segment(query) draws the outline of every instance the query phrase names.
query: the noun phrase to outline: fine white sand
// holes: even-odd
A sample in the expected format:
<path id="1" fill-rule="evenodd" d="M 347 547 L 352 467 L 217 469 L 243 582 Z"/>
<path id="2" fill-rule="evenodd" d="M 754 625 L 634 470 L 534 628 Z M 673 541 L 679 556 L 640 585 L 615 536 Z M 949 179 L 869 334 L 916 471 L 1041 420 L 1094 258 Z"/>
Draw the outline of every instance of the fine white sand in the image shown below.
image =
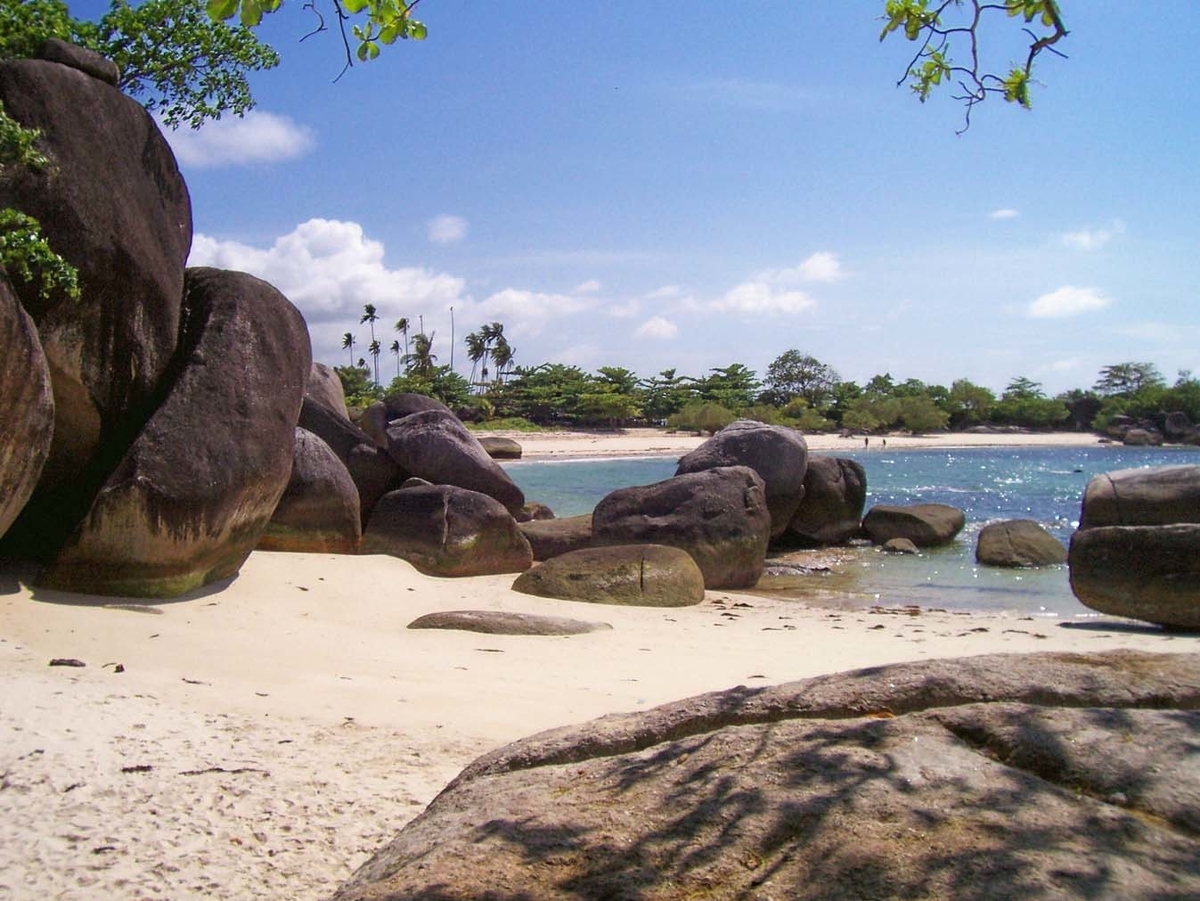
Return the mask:
<path id="1" fill-rule="evenodd" d="M 840 612 L 718 590 L 696 607 L 667 610 L 609 607 L 545 600 L 511 592 L 512 576 L 453 580 L 429 579 L 394 557 L 254 553 L 235 580 L 177 601 L 152 604 L 31 589 L 31 570 L 8 568 L 0 577 L 0 899 L 96 899 L 287 898 L 300 901 L 325 898 L 477 755 L 525 735 L 615 711 L 636 711 L 705 691 L 777 683 L 829 672 L 900 661 L 1007 651 L 1094 650 L 1127 647 L 1153 651 L 1200 651 L 1200 639 L 1099 617 L 1084 623 L 942 613 Z M 614 629 L 570 637 L 522 637 L 405 629 L 421 613 L 454 609 L 495 610 L 564 616 L 609 623 Z M 632 452 L 669 453 L 654 435 Z M 77 658 L 85 668 L 47 666 L 51 658 Z M 580 455 L 557 437 L 553 453 Z"/>
<path id="2" fill-rule="evenodd" d="M 590 431 L 500 432 L 484 433 L 512 438 L 522 445 L 524 459 L 572 459 L 576 458 L 665 455 L 682 455 L 698 447 L 707 437 L 690 433 L 640 428 L 612 431 Z M 939 433 L 926 435 L 892 434 L 881 436 L 843 438 L 836 434 L 805 434 L 805 440 L 810 451 L 834 455 L 840 451 L 927 448 L 1060 446 L 1097 446 L 1101 441 L 1095 434 L 1075 432 L 1053 432 L 1049 433 Z"/>

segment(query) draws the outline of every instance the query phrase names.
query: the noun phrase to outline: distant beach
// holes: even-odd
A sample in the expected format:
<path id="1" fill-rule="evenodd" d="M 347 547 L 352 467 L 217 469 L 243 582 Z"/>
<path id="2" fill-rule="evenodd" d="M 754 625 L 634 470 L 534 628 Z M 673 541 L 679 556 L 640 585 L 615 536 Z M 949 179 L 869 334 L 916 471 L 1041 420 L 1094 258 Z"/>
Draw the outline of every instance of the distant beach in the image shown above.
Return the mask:
<path id="1" fill-rule="evenodd" d="M 649 428 L 631 428 L 611 431 L 543 431 L 539 432 L 481 431 L 476 435 L 494 435 L 513 439 L 522 445 L 524 459 L 543 459 L 617 456 L 682 455 L 698 447 L 708 436 Z M 900 449 L 973 447 L 1092 446 L 1100 443 L 1099 435 L 1083 432 L 1018 433 L 997 432 L 993 433 L 955 432 L 923 435 L 894 434 L 864 437 L 842 437 L 834 433 L 805 434 L 805 439 L 810 451 L 825 453 L 867 447 Z"/>

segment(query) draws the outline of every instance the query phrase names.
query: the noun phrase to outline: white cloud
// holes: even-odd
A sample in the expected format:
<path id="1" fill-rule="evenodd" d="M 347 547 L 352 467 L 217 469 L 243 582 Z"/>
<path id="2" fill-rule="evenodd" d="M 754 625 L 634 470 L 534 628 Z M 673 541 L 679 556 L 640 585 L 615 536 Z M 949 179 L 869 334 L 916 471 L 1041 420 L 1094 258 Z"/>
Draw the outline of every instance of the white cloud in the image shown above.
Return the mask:
<path id="1" fill-rule="evenodd" d="M 606 306 L 605 311 L 611 318 L 631 318 L 638 315 L 641 310 L 641 301 L 637 298 L 632 298 L 623 303 L 611 303 Z"/>
<path id="2" fill-rule="evenodd" d="M 447 214 L 442 214 L 429 221 L 428 238 L 433 244 L 446 245 L 459 242 L 465 238 L 468 230 L 467 220 L 461 217 Z"/>
<path id="3" fill-rule="evenodd" d="M 469 304 L 465 309 L 465 317 L 476 317 L 486 320 L 499 320 L 515 326 L 514 334 L 534 335 L 539 333 L 547 321 L 560 317 L 570 316 L 588 309 L 591 303 L 570 295 L 540 292 L 515 288 L 507 288 L 490 295 L 480 302 Z"/>
<path id="4" fill-rule="evenodd" d="M 988 218 L 995 220 L 1004 220 L 1017 218 L 1020 215 L 1018 210 L 1010 208 L 1002 208 L 993 211 L 988 214 Z"/>
<path id="5" fill-rule="evenodd" d="M 729 311 L 755 314 L 762 313 L 797 313 L 814 307 L 816 302 L 802 291 L 794 290 L 782 290 L 764 281 L 750 281 L 737 286 L 729 291 L 721 298 L 711 303 L 710 308 L 719 311 Z"/>
<path id="6" fill-rule="evenodd" d="M 676 324 L 660 316 L 654 316 L 642 323 L 634 333 L 634 337 L 640 339 L 650 339 L 665 340 L 675 338 L 679 332 Z"/>
<path id="7" fill-rule="evenodd" d="M 1125 224 L 1119 220 L 1115 220 L 1106 228 L 1086 229 L 1065 233 L 1060 236 L 1060 241 L 1066 246 L 1081 250 L 1088 251 L 1098 250 L 1110 242 L 1114 238 L 1125 233 Z"/>
<path id="8" fill-rule="evenodd" d="M 592 279 L 584 282 L 578 285 L 574 288 L 572 293 L 577 294 L 589 294 L 598 292 L 602 288 L 601 284 L 598 280 Z"/>
<path id="9" fill-rule="evenodd" d="M 1028 306 L 1027 315 L 1033 318 L 1066 318 L 1106 308 L 1112 304 L 1112 300 L 1095 289 L 1064 286 L 1050 293 L 1040 296 Z"/>
<path id="10" fill-rule="evenodd" d="M 660 299 L 669 299 L 679 297 L 682 293 L 682 289 L 677 285 L 666 285 L 652 291 L 646 295 L 647 299 L 655 300 Z"/>
<path id="11" fill-rule="evenodd" d="M 316 135 L 309 127 L 298 124 L 288 116 L 254 110 L 241 117 L 231 117 L 208 122 L 199 129 L 163 129 L 179 163 L 198 168 L 209 168 L 281 162 L 299 158 L 316 148 Z"/>
<path id="12" fill-rule="evenodd" d="M 756 280 L 782 286 L 793 285 L 804 282 L 832 283 L 841 280 L 844 276 L 839 259 L 836 254 L 828 251 L 820 251 L 812 254 L 795 267 L 766 270 L 757 276 Z"/>

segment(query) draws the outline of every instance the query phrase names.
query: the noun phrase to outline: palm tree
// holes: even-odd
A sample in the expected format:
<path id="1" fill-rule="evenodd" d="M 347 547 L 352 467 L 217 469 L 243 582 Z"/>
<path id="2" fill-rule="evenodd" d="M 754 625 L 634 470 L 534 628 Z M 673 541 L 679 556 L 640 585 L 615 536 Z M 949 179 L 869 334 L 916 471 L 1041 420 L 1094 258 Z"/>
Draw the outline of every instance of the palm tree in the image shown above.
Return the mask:
<path id="1" fill-rule="evenodd" d="M 343 336 L 341 348 L 350 350 L 350 364 L 353 368 L 353 348 L 355 343 L 355 339 L 351 332 L 346 332 Z"/>
<path id="2" fill-rule="evenodd" d="M 378 319 L 376 308 L 373 304 L 368 303 L 364 305 L 364 313 L 360 319 L 360 324 L 365 323 L 369 323 L 372 340 L 375 340 L 374 324 Z"/>
<path id="3" fill-rule="evenodd" d="M 491 357 L 496 366 L 496 383 L 502 383 L 506 368 L 510 366 L 515 355 L 515 351 L 501 334 L 491 351 Z"/>
<path id="4" fill-rule="evenodd" d="M 437 356 L 431 352 L 432 344 L 435 333 L 425 334 L 421 332 L 414 336 L 412 353 L 407 355 L 405 359 L 410 374 L 426 379 L 431 378 L 435 367 Z"/>
<path id="5" fill-rule="evenodd" d="M 404 353 L 406 357 L 409 351 L 408 344 L 408 334 L 410 327 L 410 319 L 403 317 L 396 321 L 393 329 L 402 335 L 404 342 Z"/>
<path id="6" fill-rule="evenodd" d="M 469 385 L 476 386 L 476 374 L 479 362 L 487 357 L 488 353 L 487 344 L 482 329 L 477 332 L 472 332 L 467 335 L 465 340 L 468 356 L 472 363 L 472 368 L 469 380 Z"/>
<path id="7" fill-rule="evenodd" d="M 399 340 L 394 340 L 388 349 L 396 356 L 396 375 L 398 379 L 400 376 L 400 362 L 401 346 Z"/>
<path id="8" fill-rule="evenodd" d="M 374 379 L 376 384 L 379 385 L 378 364 L 378 359 L 381 352 L 381 344 L 376 338 L 370 342 L 368 349 L 374 363 Z"/>

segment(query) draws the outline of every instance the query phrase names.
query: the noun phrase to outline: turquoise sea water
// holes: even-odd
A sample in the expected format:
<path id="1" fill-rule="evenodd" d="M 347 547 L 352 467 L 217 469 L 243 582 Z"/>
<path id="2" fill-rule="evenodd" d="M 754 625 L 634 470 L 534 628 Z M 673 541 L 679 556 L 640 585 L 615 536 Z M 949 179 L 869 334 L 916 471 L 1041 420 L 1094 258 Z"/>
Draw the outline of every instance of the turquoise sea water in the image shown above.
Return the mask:
<path id="1" fill-rule="evenodd" d="M 1078 523 L 1083 488 L 1092 476 L 1115 469 L 1200 462 L 1200 448 L 1134 448 L 1100 445 L 1078 448 L 982 448 L 890 451 L 886 449 L 837 452 L 864 465 L 868 483 L 867 509 L 876 504 L 946 503 L 964 510 L 968 523 L 953 544 L 912 557 L 883 554 L 872 548 L 857 548 L 838 555 L 830 573 L 813 575 L 811 585 L 778 594 L 823 605 L 852 608 L 913 605 L 951 610 L 1009 611 L 1021 615 L 1075 617 L 1092 615 L 1071 594 L 1066 566 L 1029 570 L 1008 570 L 975 565 L 974 552 L 978 531 L 991 520 L 1026 518 L 1038 521 L 1065 543 Z M 531 500 L 548 504 L 560 517 L 590 512 L 607 493 L 619 487 L 652 483 L 674 475 L 675 458 L 643 458 L 511 463 L 505 467 Z"/>

